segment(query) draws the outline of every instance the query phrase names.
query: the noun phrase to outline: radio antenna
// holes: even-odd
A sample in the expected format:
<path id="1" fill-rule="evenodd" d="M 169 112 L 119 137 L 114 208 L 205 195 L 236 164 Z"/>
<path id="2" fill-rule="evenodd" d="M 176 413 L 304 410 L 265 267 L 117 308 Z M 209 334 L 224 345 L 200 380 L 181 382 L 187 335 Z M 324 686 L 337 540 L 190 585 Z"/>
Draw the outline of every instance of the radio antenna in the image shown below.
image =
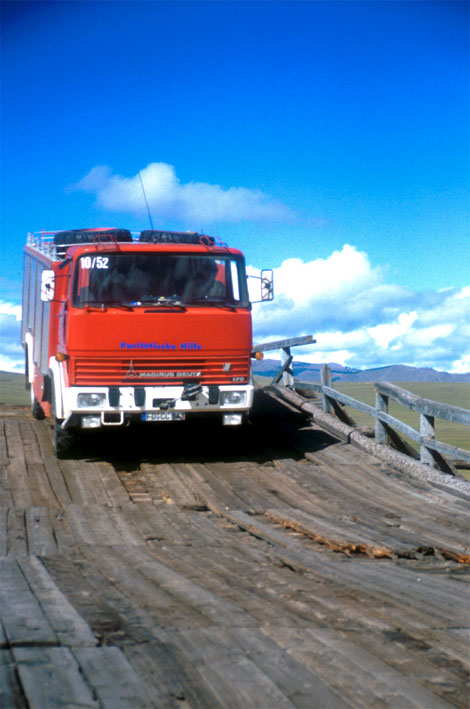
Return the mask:
<path id="1" fill-rule="evenodd" d="M 139 177 L 145 202 L 149 219 L 150 223 L 151 229 L 154 230 L 154 228 L 150 211 L 144 186 L 140 170 L 139 172 Z"/>

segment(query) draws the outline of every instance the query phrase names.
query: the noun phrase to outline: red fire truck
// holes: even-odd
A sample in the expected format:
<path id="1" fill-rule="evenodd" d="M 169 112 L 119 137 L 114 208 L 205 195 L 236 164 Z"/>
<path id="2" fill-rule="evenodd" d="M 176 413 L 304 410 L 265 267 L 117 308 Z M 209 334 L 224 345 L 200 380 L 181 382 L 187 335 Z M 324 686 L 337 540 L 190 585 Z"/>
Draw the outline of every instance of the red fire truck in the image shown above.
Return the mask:
<path id="1" fill-rule="evenodd" d="M 59 457 L 65 455 L 77 433 L 104 427 L 119 427 L 135 422 L 181 421 L 189 417 L 209 414 L 219 417 L 224 425 L 240 425 L 254 401 L 250 362 L 252 343 L 251 306 L 248 295 L 244 258 L 239 250 L 228 247 L 216 238 L 200 234 L 149 230 L 137 234 L 123 229 L 80 229 L 29 234 L 24 256 L 22 341 L 25 351 L 26 386 L 31 389 L 32 414 L 37 418 L 51 417 L 54 428 L 55 453 Z M 272 300 L 272 271 L 263 271 L 261 275 L 261 300 Z"/>

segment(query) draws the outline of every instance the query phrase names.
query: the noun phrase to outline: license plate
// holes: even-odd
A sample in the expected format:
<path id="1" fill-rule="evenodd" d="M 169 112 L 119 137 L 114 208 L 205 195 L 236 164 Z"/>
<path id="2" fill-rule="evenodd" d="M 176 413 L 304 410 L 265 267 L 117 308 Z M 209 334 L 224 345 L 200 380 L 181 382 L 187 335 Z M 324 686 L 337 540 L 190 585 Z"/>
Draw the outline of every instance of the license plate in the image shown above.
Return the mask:
<path id="1" fill-rule="evenodd" d="M 185 413 L 183 412 L 160 411 L 158 412 L 147 412 L 142 414 L 143 421 L 180 421 L 185 419 Z"/>

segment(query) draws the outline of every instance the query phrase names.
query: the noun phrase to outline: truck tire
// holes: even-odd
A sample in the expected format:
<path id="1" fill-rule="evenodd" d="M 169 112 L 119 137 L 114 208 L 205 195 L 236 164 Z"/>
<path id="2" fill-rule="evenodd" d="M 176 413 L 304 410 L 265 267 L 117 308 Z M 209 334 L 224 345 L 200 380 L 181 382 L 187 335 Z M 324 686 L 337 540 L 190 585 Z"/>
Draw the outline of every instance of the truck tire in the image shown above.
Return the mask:
<path id="1" fill-rule="evenodd" d="M 62 421 L 53 416 L 53 447 L 54 453 L 58 459 L 62 459 L 67 458 L 76 439 L 75 435 L 69 431 L 61 428 Z"/>
<path id="2" fill-rule="evenodd" d="M 32 415 L 35 419 L 39 420 L 43 420 L 45 418 L 45 414 L 37 398 L 31 390 L 31 405 Z"/>
<path id="3" fill-rule="evenodd" d="M 57 419 L 55 408 L 55 393 L 52 372 L 51 375 L 51 382 L 50 386 L 51 404 L 52 430 L 52 440 L 54 453 L 58 459 L 62 459 L 67 458 L 76 439 L 76 437 L 74 433 L 68 430 L 63 429 L 61 425 L 64 419 Z"/>

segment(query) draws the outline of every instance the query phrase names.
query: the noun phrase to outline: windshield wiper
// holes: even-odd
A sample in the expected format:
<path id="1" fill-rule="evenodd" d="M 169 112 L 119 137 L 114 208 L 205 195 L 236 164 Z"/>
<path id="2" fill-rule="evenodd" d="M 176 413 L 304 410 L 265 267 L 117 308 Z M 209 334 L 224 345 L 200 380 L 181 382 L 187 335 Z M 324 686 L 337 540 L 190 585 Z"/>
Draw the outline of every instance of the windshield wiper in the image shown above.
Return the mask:
<path id="1" fill-rule="evenodd" d="M 134 310 L 133 309 L 132 305 L 128 303 L 123 303 L 119 301 L 88 301 L 85 303 L 85 307 L 94 306 L 97 310 L 105 311 L 109 307 L 114 307 L 130 311 Z"/>
<path id="2" fill-rule="evenodd" d="M 207 297 L 197 298 L 193 298 L 187 303 L 190 305 L 196 304 L 198 305 L 200 304 L 212 306 L 229 308 L 231 310 L 235 310 L 238 308 L 235 305 L 227 302 L 223 299 L 216 297 L 212 297 Z"/>

